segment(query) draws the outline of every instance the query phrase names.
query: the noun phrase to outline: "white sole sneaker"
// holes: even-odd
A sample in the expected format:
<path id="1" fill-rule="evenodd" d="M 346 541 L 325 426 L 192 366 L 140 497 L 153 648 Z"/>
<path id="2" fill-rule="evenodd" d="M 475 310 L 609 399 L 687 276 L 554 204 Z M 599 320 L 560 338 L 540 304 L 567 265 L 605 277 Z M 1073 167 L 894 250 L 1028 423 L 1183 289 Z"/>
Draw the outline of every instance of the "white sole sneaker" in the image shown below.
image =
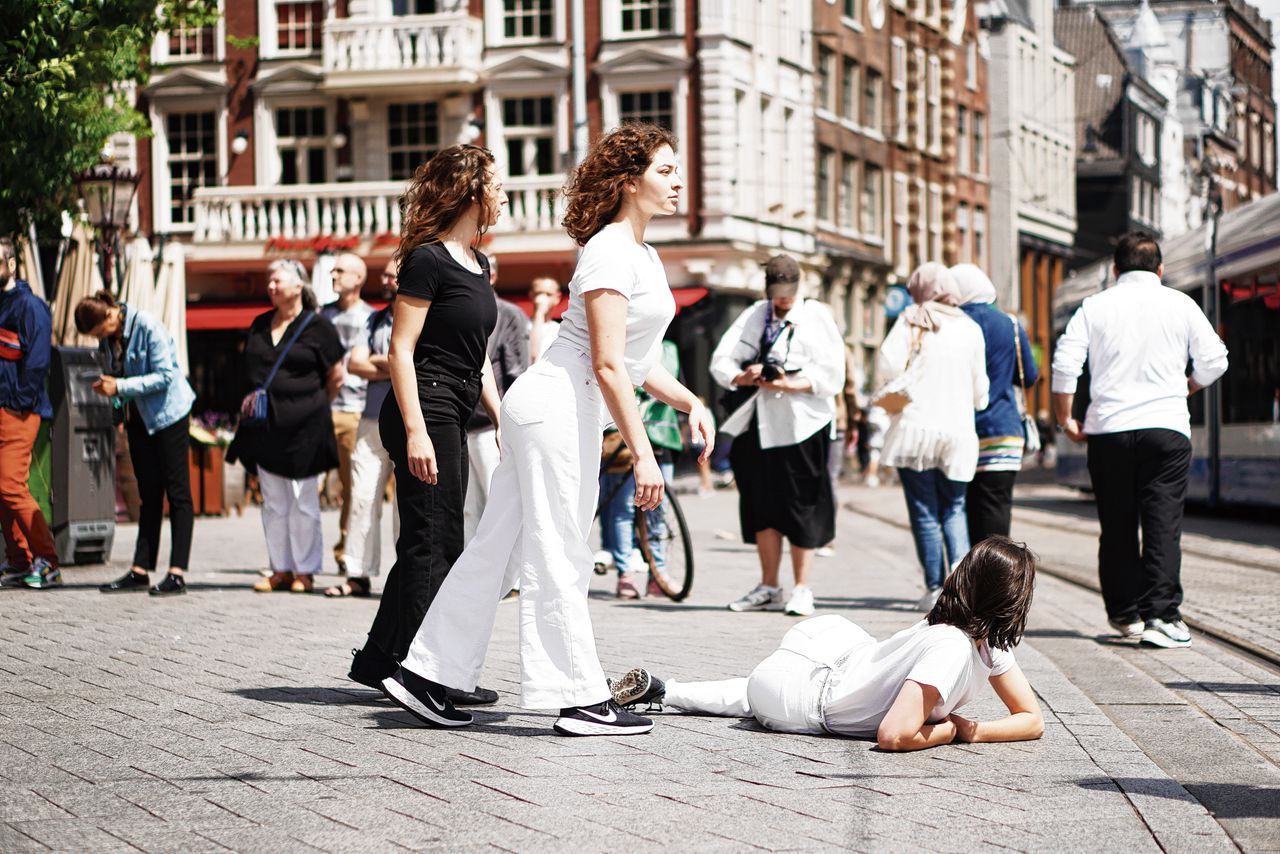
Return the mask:
<path id="1" fill-rule="evenodd" d="M 445 728 L 455 728 L 471 724 L 474 719 L 466 712 L 466 720 L 453 720 L 445 717 L 422 702 L 393 676 L 382 680 L 381 686 L 384 694 L 396 705 L 430 726 Z"/>
<path id="2" fill-rule="evenodd" d="M 560 734 L 575 736 L 611 736 L 638 735 L 650 732 L 654 727 L 654 723 L 650 722 L 641 725 L 625 726 L 614 723 L 595 723 L 574 718 L 561 717 L 554 725 L 554 730 Z"/>
<path id="3" fill-rule="evenodd" d="M 1108 620 L 1109 625 L 1113 628 L 1120 637 L 1129 639 L 1140 638 L 1143 634 L 1145 627 L 1144 621 L 1124 622 Z"/>
<path id="4" fill-rule="evenodd" d="M 1185 648 L 1191 646 L 1191 639 L 1181 640 L 1172 638 L 1163 632 L 1155 629 L 1146 629 L 1141 633 L 1140 642 L 1142 644 L 1166 649 Z"/>

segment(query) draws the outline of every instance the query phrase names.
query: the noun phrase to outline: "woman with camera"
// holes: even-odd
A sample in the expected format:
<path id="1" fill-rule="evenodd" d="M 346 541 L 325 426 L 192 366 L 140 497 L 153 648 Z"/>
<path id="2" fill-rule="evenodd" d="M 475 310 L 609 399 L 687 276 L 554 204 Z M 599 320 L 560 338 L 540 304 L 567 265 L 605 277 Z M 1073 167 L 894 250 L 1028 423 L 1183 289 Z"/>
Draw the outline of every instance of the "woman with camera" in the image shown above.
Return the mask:
<path id="1" fill-rule="evenodd" d="M 732 410 L 721 430 L 735 439 L 729 457 L 739 491 L 739 515 L 744 542 L 756 544 L 762 571 L 760 584 L 727 607 L 736 611 L 785 609 L 779 579 L 783 539 L 790 543 L 795 586 L 785 605 L 786 613 L 805 617 L 815 610 L 808 578 L 815 549 L 829 543 L 834 535 L 835 505 L 828 465 L 835 415 L 833 399 L 843 388 L 845 373 L 843 342 L 831 313 L 822 302 L 798 298 L 800 271 L 795 259 L 778 254 L 765 265 L 766 298 L 748 307 L 725 333 L 712 356 L 711 373 L 720 385 L 730 390 L 723 403 Z"/>

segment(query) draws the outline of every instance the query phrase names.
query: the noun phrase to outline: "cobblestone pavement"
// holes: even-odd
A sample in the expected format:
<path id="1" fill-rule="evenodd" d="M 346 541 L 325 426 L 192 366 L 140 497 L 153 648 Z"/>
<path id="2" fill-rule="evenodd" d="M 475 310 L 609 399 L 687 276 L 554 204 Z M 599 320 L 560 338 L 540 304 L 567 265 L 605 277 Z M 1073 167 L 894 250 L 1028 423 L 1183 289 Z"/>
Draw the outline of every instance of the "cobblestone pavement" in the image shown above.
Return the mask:
<path id="1" fill-rule="evenodd" d="M 593 851 L 653 848 L 706 851 L 787 850 L 1044 850 L 1202 851 L 1280 848 L 1259 822 L 1266 807 L 1241 807 L 1240 828 L 1263 828 L 1247 838 L 1195 798 L 1196 785 L 1234 785 L 1160 766 L 1113 716 L 1089 694 L 1102 670 L 1135 656 L 1092 641 L 1099 617 L 1081 604 L 1082 592 L 1054 579 L 1042 579 L 1030 635 L 1017 654 L 1046 708 L 1045 738 L 1026 744 L 948 746 L 907 756 L 880 753 L 867 741 L 764 733 L 754 722 L 664 714 L 648 736 L 572 740 L 551 735 L 552 715 L 516 706 L 515 607 L 502 605 L 483 683 L 504 695 L 468 729 L 448 733 L 418 728 L 409 717 L 344 677 L 350 648 L 359 644 L 376 608 L 372 600 L 328 601 L 318 595 L 256 594 L 247 589 L 265 560 L 258 516 L 245 517 L 198 521 L 190 595 L 175 599 L 100 595 L 94 587 L 122 570 L 132 544 L 132 528 L 120 529 L 111 568 L 67 569 L 68 590 L 0 592 L 0 851 L 400 851 Z M 663 677 L 710 678 L 745 674 L 794 621 L 778 613 L 733 614 L 722 607 L 756 581 L 755 553 L 737 540 L 733 493 L 684 498 L 697 546 L 697 579 L 689 601 L 621 603 L 609 596 L 611 579 L 593 579 L 592 612 L 607 672 L 644 664 Z M 909 536 L 898 526 L 845 511 L 834 557 L 820 561 L 816 573 L 819 613 L 842 613 L 881 638 L 919 618 L 912 605 L 922 590 Z M 1242 686 L 1234 701 L 1256 719 L 1275 712 L 1273 684 L 1210 659 L 1161 658 L 1174 682 L 1215 679 Z M 1159 687 L 1162 710 L 1186 710 L 1186 701 L 1128 661 L 1137 704 Z M 1238 778 L 1239 795 L 1280 794 L 1265 776 Z M 970 709 L 980 718 L 998 715 L 999 703 L 991 696 Z M 900 505 L 897 490 L 880 490 L 874 503 Z"/>

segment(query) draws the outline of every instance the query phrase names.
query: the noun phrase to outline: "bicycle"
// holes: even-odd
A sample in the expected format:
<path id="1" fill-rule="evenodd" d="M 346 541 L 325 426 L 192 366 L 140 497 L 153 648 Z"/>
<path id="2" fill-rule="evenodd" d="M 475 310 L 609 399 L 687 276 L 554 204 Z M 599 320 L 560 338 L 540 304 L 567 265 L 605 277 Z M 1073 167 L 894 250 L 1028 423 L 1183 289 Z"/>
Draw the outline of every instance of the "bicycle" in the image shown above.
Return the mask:
<path id="1" fill-rule="evenodd" d="M 636 508 L 634 518 L 634 547 L 638 548 L 648 568 L 649 574 L 663 594 L 674 602 L 683 601 L 690 594 L 694 573 L 694 559 L 692 543 L 684 513 L 669 483 L 665 483 L 663 502 L 657 509 L 646 511 Z M 628 480 L 622 478 L 598 503 L 595 516 L 598 520 L 602 511 L 617 495 Z M 601 469 L 602 474 L 614 465 L 626 447 L 620 443 L 612 453 L 602 460 Z M 606 575 L 610 567 L 596 562 L 594 570 L 597 575 Z"/>

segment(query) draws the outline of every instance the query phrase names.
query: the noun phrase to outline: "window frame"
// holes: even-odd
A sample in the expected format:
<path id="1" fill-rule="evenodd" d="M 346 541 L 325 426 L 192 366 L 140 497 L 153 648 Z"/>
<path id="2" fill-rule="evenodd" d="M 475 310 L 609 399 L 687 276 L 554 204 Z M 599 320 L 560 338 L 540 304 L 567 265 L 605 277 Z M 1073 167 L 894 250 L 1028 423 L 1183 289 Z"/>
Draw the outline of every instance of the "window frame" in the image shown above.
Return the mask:
<path id="1" fill-rule="evenodd" d="M 485 13 L 487 43 L 491 45 L 498 46 L 539 44 L 565 41 L 563 5 L 552 0 L 513 0 L 518 3 L 538 4 L 549 8 L 551 15 L 551 30 L 548 36 L 507 36 L 505 26 L 508 16 L 505 6 L 506 0 L 489 0 Z"/>
<path id="2" fill-rule="evenodd" d="M 190 234 L 195 231 L 196 222 L 174 223 L 171 216 L 172 198 L 169 164 L 168 116 L 177 114 L 211 112 L 215 119 L 215 166 L 214 183 L 208 186 L 216 187 L 225 186 L 225 165 L 228 161 L 227 141 L 227 115 L 225 97 L 220 94 L 194 96 L 158 96 L 151 102 L 150 114 L 152 131 L 152 163 L 164 164 L 162 169 L 153 170 L 152 195 L 153 230 L 158 233 Z"/>
<path id="3" fill-rule="evenodd" d="M 397 153 L 406 154 L 421 151 L 425 157 L 440 151 L 445 145 L 444 131 L 447 117 L 444 105 L 439 101 L 423 101 L 413 100 L 407 101 L 389 100 L 382 105 L 385 111 L 384 142 L 388 180 L 396 181 L 409 180 L 416 168 L 410 169 L 407 175 L 397 176 L 394 167 L 394 158 Z M 411 145 L 406 143 L 396 146 L 391 141 L 393 108 L 410 106 L 433 107 L 435 114 L 436 135 L 435 144 Z"/>

